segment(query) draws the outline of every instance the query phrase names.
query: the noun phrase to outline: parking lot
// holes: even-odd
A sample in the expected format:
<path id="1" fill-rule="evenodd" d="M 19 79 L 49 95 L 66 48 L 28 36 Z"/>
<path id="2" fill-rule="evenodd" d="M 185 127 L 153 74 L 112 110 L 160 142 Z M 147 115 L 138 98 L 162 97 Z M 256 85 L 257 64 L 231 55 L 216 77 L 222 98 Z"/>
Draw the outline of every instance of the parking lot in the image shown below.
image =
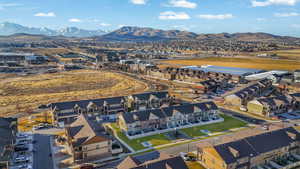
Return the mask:
<path id="1" fill-rule="evenodd" d="M 32 169 L 33 167 L 33 145 L 35 142 L 31 133 L 18 133 L 16 138 L 16 142 L 15 144 L 13 158 L 11 162 L 11 169 Z"/>
<path id="2" fill-rule="evenodd" d="M 51 150 L 50 137 L 52 137 L 48 135 L 34 134 L 29 132 L 27 133 L 18 133 L 16 136 L 16 142 L 14 146 L 14 152 L 12 161 L 10 163 L 11 169 L 53 169 L 53 163 Z"/>

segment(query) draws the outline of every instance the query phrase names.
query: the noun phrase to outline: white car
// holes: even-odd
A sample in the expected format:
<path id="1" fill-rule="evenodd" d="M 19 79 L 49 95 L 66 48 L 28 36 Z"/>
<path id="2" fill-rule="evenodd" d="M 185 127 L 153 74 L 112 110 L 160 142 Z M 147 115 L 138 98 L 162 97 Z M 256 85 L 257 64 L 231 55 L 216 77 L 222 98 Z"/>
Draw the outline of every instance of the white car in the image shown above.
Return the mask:
<path id="1" fill-rule="evenodd" d="M 32 169 L 32 166 L 28 164 L 25 164 L 17 166 L 18 169 Z"/>
<path id="2" fill-rule="evenodd" d="M 17 133 L 16 136 L 18 138 L 28 138 L 30 135 L 26 133 Z"/>
<path id="3" fill-rule="evenodd" d="M 19 156 L 21 157 L 16 157 L 14 161 L 16 163 L 25 163 L 29 162 L 29 158 L 25 156 Z"/>

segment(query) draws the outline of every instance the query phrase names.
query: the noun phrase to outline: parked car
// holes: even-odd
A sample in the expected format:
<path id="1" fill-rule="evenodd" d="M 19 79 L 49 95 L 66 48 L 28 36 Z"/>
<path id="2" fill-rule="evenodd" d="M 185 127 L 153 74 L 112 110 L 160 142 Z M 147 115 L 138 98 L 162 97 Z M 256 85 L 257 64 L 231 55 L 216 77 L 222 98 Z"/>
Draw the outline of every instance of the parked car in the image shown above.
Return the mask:
<path id="1" fill-rule="evenodd" d="M 32 169 L 32 165 L 28 164 L 23 164 L 16 167 L 19 169 Z"/>
<path id="2" fill-rule="evenodd" d="M 22 157 L 16 157 L 14 161 L 16 163 L 25 163 L 29 162 L 29 158 L 25 156 L 20 156 Z"/>

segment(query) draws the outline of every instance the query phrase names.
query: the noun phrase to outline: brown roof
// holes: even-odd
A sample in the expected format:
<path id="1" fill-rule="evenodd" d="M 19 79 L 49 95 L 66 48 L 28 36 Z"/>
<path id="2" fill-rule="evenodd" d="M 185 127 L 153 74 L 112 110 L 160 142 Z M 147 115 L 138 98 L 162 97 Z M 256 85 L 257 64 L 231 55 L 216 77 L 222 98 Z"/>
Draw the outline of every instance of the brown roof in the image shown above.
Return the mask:
<path id="1" fill-rule="evenodd" d="M 160 152 L 156 151 L 156 152 L 147 153 L 143 155 L 132 157 L 130 156 L 124 159 L 117 167 L 117 169 L 130 169 L 144 165 L 154 163 L 160 161 L 165 160 L 170 158 L 170 155 Z"/>
<path id="2" fill-rule="evenodd" d="M 99 142 L 101 142 L 109 140 L 103 133 L 102 135 L 102 131 L 100 127 L 100 124 L 95 124 L 91 121 L 83 114 L 82 114 L 78 116 L 77 120 L 73 122 L 67 130 L 70 137 L 72 138 L 73 142 L 72 142 L 75 147 L 83 145 L 91 144 Z"/>
<path id="3" fill-rule="evenodd" d="M 133 158 L 130 156 L 129 156 L 123 160 L 117 167 L 117 169 L 128 169 L 132 168 L 137 167 L 139 166 L 138 161 Z"/>

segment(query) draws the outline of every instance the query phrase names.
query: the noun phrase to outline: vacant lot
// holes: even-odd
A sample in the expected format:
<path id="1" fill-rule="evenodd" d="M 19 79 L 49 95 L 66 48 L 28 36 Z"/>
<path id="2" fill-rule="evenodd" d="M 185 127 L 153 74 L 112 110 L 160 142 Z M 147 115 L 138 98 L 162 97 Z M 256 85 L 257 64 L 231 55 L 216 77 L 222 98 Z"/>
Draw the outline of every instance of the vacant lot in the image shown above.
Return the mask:
<path id="1" fill-rule="evenodd" d="M 254 58 L 256 59 L 240 58 L 219 58 L 214 57 L 210 58 L 193 59 L 181 60 L 169 60 L 161 62 L 170 65 L 180 65 L 178 66 L 187 65 L 208 65 L 225 66 L 230 67 L 249 68 L 259 69 L 274 70 L 288 70 L 292 71 L 300 68 L 300 60 L 298 61 L 283 60 L 265 59 L 260 59 Z"/>
<path id="2" fill-rule="evenodd" d="M 39 105 L 53 102 L 73 100 L 97 98 L 115 96 L 126 95 L 132 93 L 145 91 L 148 87 L 145 83 L 135 80 L 126 76 L 108 72 L 81 70 L 79 71 L 75 71 L 50 74 L 35 75 L 19 77 L 2 77 L 0 83 L 0 115 L 31 112 L 34 109 Z"/>

